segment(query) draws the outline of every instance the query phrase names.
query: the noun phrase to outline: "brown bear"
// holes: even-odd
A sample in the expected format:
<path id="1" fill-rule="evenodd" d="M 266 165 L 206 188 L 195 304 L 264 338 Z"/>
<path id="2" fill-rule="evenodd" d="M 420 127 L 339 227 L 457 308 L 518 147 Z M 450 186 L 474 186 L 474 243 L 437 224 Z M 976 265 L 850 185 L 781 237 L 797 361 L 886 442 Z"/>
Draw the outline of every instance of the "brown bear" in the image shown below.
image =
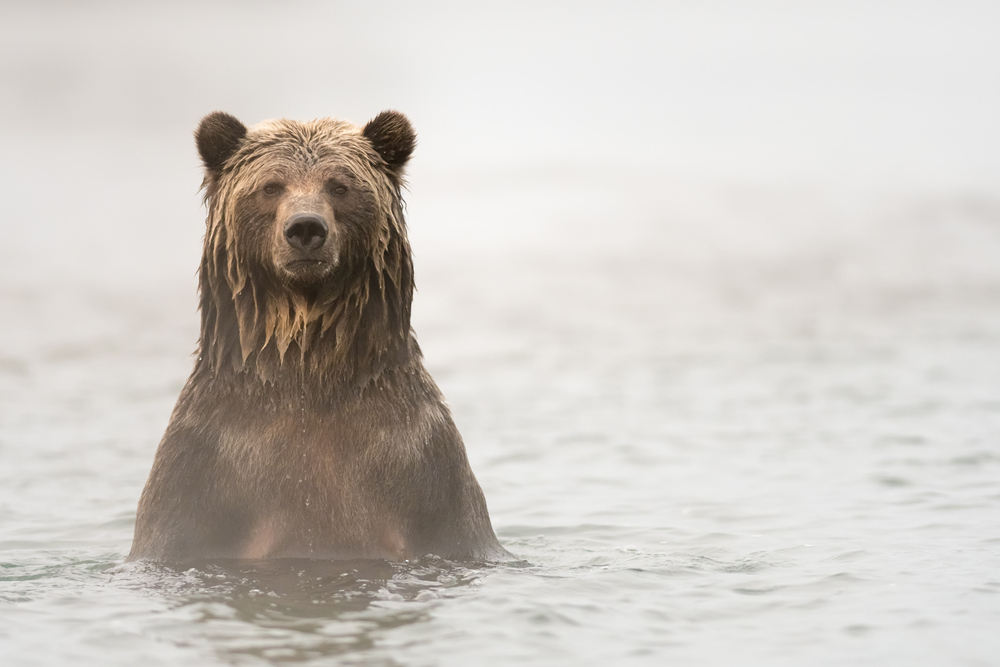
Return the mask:
<path id="1" fill-rule="evenodd" d="M 128 558 L 175 562 L 230 558 L 407 559 L 429 553 L 449 559 L 500 560 L 510 557 L 495 537 L 482 492 L 469 465 L 461 438 L 437 386 L 426 370 L 409 321 L 414 280 L 401 196 L 404 169 L 417 139 L 406 116 L 386 110 L 361 128 L 344 120 L 271 121 L 249 128 L 222 111 L 205 116 L 196 131 L 197 147 L 205 167 L 206 234 L 199 275 L 201 331 L 195 367 L 179 397 L 139 502 L 133 545 Z"/>

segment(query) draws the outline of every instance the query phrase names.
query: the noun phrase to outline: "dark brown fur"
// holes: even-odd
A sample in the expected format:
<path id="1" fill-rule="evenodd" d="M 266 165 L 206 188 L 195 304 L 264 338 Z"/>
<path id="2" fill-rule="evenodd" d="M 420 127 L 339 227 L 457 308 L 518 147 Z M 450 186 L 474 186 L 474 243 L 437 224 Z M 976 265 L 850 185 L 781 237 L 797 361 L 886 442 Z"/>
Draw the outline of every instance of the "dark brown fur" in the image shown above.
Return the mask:
<path id="1" fill-rule="evenodd" d="M 307 122 L 273 121 L 248 129 L 232 116 L 217 112 L 204 118 L 195 136 L 206 171 L 207 230 L 200 276 L 202 330 L 196 366 L 178 400 L 140 500 L 130 560 L 143 559 L 177 562 L 216 558 L 367 558 L 404 559 L 429 553 L 457 559 L 497 559 L 509 557 L 493 533 L 482 492 L 468 464 L 463 443 L 439 391 L 427 372 L 409 323 L 414 278 L 400 195 L 403 169 L 415 145 L 415 135 L 403 114 L 385 111 L 363 128 L 331 118 Z M 295 246 L 290 224 L 305 215 L 329 227 L 321 248 Z"/>

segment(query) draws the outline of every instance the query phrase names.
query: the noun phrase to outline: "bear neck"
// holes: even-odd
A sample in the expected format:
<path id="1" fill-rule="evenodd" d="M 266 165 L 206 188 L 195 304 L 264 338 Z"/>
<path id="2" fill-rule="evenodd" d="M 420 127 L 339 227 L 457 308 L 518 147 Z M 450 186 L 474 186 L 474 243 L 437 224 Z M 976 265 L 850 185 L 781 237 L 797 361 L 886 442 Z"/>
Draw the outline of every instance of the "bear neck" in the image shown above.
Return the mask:
<path id="1" fill-rule="evenodd" d="M 370 263 L 346 272 L 349 276 L 311 296 L 291 291 L 261 276 L 249 276 L 239 290 L 232 290 L 231 281 L 214 269 L 225 264 L 203 260 L 200 272 L 201 309 L 201 333 L 195 373 L 209 373 L 214 379 L 256 386 L 285 386 L 322 393 L 333 391 L 361 391 L 393 369 L 408 369 L 421 355 L 409 325 L 413 286 L 412 264 L 404 241 L 399 264 L 394 271 L 380 270 Z"/>

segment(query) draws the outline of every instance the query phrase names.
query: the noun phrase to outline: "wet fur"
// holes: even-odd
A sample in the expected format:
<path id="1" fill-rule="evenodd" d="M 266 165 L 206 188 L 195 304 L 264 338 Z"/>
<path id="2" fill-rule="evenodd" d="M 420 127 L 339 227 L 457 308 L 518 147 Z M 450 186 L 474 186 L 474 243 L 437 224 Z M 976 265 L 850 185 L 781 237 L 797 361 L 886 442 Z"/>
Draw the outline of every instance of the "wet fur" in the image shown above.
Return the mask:
<path id="1" fill-rule="evenodd" d="M 414 275 L 402 207 L 403 169 L 416 139 L 406 118 L 396 112 L 383 112 L 363 129 L 341 120 L 271 121 L 247 130 L 234 117 L 216 112 L 204 119 L 195 138 L 206 169 L 207 228 L 200 277 L 202 328 L 195 369 L 179 397 L 139 504 L 131 560 L 139 558 L 178 562 L 214 558 L 381 558 L 397 560 L 429 553 L 448 558 L 495 559 L 507 556 L 493 534 L 483 495 L 469 466 L 462 441 L 438 388 L 423 367 L 421 353 L 409 325 Z M 298 281 L 275 266 L 274 213 L 259 192 L 268 179 L 278 178 L 306 187 L 331 178 L 350 181 L 350 195 L 332 202 L 337 265 L 321 279 Z"/>

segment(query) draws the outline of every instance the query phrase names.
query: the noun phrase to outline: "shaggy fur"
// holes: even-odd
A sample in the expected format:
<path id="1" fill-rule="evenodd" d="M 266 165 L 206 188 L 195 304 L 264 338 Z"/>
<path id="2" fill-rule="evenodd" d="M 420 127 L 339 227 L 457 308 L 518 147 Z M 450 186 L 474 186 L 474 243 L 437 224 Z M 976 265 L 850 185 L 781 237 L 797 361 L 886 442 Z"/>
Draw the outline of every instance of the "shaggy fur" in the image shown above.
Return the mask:
<path id="1" fill-rule="evenodd" d="M 342 120 L 270 121 L 248 129 L 234 117 L 218 112 L 204 118 L 195 135 L 206 173 L 207 228 L 200 271 L 201 335 L 196 365 L 176 405 L 139 504 L 134 542 L 129 558 L 180 562 L 213 558 L 406 558 L 431 553 L 448 558 L 497 559 L 509 556 L 495 539 L 481 491 L 468 464 L 463 444 L 439 391 L 426 371 L 410 325 L 413 272 L 400 195 L 404 167 L 416 145 L 413 130 L 403 114 L 384 111 L 362 129 Z"/>

